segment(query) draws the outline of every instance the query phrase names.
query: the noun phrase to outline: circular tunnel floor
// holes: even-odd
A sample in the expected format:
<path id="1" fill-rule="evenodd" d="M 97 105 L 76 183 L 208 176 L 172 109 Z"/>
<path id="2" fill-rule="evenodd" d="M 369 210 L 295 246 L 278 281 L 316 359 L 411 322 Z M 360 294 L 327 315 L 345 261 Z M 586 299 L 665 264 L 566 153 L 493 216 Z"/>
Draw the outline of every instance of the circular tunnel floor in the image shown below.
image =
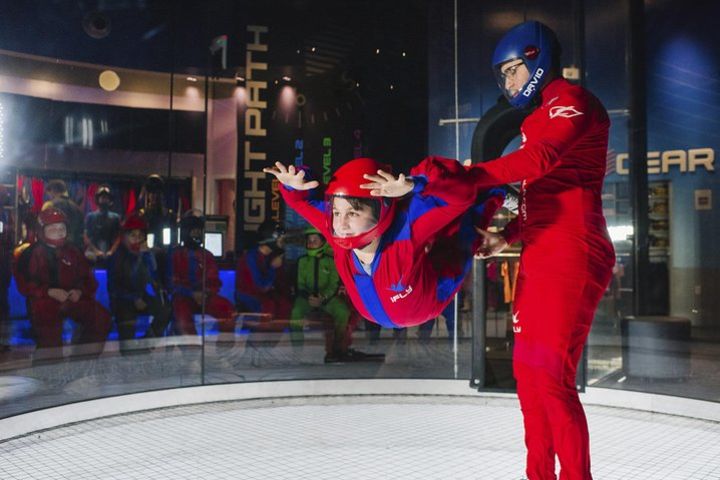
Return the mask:
<path id="1" fill-rule="evenodd" d="M 524 454 L 521 414 L 516 400 L 507 398 L 406 396 L 358 396 L 236 401 L 171 408 L 98 419 L 39 432 L 0 443 L 0 479 L 169 479 L 414 479 L 522 479 Z M 720 480 L 720 425 L 713 422 L 636 411 L 591 406 L 586 408 L 591 432 L 594 478 L 603 480 L 628 479 Z"/>

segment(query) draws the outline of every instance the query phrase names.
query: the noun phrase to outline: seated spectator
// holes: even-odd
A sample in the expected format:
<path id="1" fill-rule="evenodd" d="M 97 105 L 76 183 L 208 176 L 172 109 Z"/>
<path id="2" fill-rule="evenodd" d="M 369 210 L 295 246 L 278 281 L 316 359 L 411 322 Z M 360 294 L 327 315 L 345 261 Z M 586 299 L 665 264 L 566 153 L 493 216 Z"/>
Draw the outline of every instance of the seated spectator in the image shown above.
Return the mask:
<path id="1" fill-rule="evenodd" d="M 170 290 L 172 294 L 172 306 L 177 330 L 182 335 L 196 335 L 197 331 L 194 322 L 194 314 L 201 313 L 204 303 L 204 312 L 218 320 L 221 342 L 230 343 L 235 342 L 235 315 L 233 303 L 218 294 L 222 284 L 219 278 L 218 267 L 211 252 L 203 248 L 204 218 L 187 212 L 181 220 L 181 246 L 174 248 L 171 253 L 170 276 Z"/>
<path id="2" fill-rule="evenodd" d="M 285 232 L 281 225 L 271 220 L 267 220 L 259 226 L 256 237 L 257 241 L 238 259 L 236 273 L 236 303 L 238 311 L 264 314 L 264 319 L 257 321 L 244 323 L 255 331 L 280 331 L 284 329 L 290 316 L 291 307 L 289 283 L 283 267 Z"/>
<path id="3" fill-rule="evenodd" d="M 298 259 L 296 283 L 296 296 L 290 319 L 291 340 L 294 346 L 300 346 L 304 340 L 303 329 L 305 320 L 321 321 L 324 325 L 325 335 L 325 363 L 364 360 L 369 359 L 368 355 L 349 348 L 352 340 L 352 330 L 349 324 L 351 310 L 345 297 L 338 295 L 340 280 L 335 266 L 331 248 L 319 231 L 312 227 L 305 230 L 305 243 L 307 254 Z"/>
<path id="4" fill-rule="evenodd" d="M 85 219 L 85 234 L 84 239 L 86 248 L 85 253 L 86 257 L 92 262 L 96 261 L 101 263 L 115 252 L 119 245 L 121 240 L 120 235 L 121 224 L 120 215 L 110 210 L 113 202 L 111 191 L 109 185 L 100 185 L 96 191 L 94 197 L 97 208 L 95 211 L 88 213 Z"/>
<path id="5" fill-rule="evenodd" d="M 16 279 L 20 293 L 28 297 L 30 321 L 36 337 L 37 349 L 32 361 L 39 362 L 62 357 L 62 341 L 63 319 L 68 317 L 79 325 L 78 345 L 75 350 L 77 354 L 96 356 L 102 353 L 111 324 L 110 313 L 94 299 L 97 285 L 91 269 L 81 250 L 67 241 L 67 219 L 62 211 L 50 206 L 41 212 L 38 218 L 39 228 L 39 241 L 29 246 L 21 253 L 16 265 Z"/>
<path id="6" fill-rule="evenodd" d="M 158 273 L 156 260 L 146 243 L 147 224 L 137 216 L 131 216 L 122 225 L 122 241 L 114 255 L 110 258 L 108 268 L 108 289 L 110 296 L 111 308 L 114 314 L 120 340 L 120 350 L 123 355 L 130 352 L 130 342 L 134 339 L 138 315 L 151 315 L 153 318 L 144 338 L 159 337 L 163 335 L 170 319 L 171 309 L 166 293 L 157 280 Z"/>

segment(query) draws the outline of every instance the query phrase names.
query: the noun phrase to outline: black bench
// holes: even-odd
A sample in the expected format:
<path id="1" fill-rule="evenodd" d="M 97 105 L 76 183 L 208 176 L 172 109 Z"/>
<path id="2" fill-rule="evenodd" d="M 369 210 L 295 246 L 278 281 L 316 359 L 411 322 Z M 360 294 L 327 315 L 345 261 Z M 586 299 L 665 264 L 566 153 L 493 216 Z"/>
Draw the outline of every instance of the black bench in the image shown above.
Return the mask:
<path id="1" fill-rule="evenodd" d="M 646 379 L 677 380 L 682 380 L 688 378 L 691 371 L 690 358 L 691 321 L 683 317 L 665 316 L 631 316 L 623 318 L 621 323 L 623 372 L 629 377 Z"/>

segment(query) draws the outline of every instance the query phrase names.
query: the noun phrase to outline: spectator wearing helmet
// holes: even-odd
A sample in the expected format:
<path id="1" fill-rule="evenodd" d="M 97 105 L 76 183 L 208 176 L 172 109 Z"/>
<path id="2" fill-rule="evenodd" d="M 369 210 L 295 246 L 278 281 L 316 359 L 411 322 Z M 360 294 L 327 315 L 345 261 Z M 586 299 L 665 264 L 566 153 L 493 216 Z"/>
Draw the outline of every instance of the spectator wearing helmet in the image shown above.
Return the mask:
<path id="1" fill-rule="evenodd" d="M 97 187 L 94 197 L 97 208 L 95 211 L 88 213 L 85 219 L 85 256 L 92 262 L 97 261 L 102 263 L 104 259 L 111 256 L 116 250 L 120 244 L 121 240 L 120 234 L 121 224 L 120 215 L 110 210 L 113 203 L 112 191 L 108 185 L 103 184 Z"/>
<path id="2" fill-rule="evenodd" d="M 39 241 L 24 250 L 17 261 L 16 276 L 19 291 L 28 298 L 30 321 L 36 336 L 37 349 L 32 360 L 39 362 L 62 357 L 62 340 L 63 318 L 69 318 L 80 325 L 81 333 L 75 350 L 76 354 L 96 356 L 102 353 L 111 322 L 110 314 L 94 297 L 97 285 L 89 265 L 81 250 L 67 240 L 67 219 L 62 211 L 52 206 L 40 212 L 38 219 L 38 233 Z"/>
<path id="3" fill-rule="evenodd" d="M 332 249 L 318 230 L 313 227 L 305 229 L 305 240 L 306 254 L 298 259 L 296 282 L 296 295 L 290 318 L 291 342 L 296 346 L 301 345 L 304 339 L 303 333 L 304 321 L 310 319 L 323 321 L 325 329 L 325 363 L 330 363 L 368 359 L 368 355 L 349 348 L 352 340 L 352 330 L 354 326 L 350 324 L 351 311 L 344 296 L 339 294 L 341 284 L 334 262 Z"/>
<path id="4" fill-rule="evenodd" d="M 238 260 L 236 266 L 236 303 L 239 311 L 264 314 L 267 320 L 289 320 L 292 306 L 290 298 L 290 283 L 284 265 L 285 230 L 279 223 L 273 220 L 265 220 L 259 227 L 255 235 L 256 239 Z M 266 320 L 255 326 L 254 330 L 275 329 Z"/>
<path id="5" fill-rule="evenodd" d="M 513 369 L 524 419 L 527 454 L 526 476 L 530 479 L 555 479 L 555 456 L 559 458 L 561 479 L 591 480 L 588 425 L 576 389 L 576 370 L 597 306 L 610 280 L 615 257 L 603 214 L 601 195 L 606 166 L 609 118 L 601 102 L 588 91 L 560 77 L 560 48 L 554 32 L 542 23 L 531 21 L 512 27 L 499 42 L 491 62 L 500 88 L 514 107 L 529 109 L 521 128 L 523 142 L 520 149 L 498 159 L 474 166 L 472 173 L 479 188 L 522 181 L 520 215 L 500 233 L 482 232 L 484 239 L 479 251 L 483 257 L 495 256 L 515 240 L 522 240 L 521 266 L 513 306 Z"/>
<path id="6" fill-rule="evenodd" d="M 153 253 L 146 244 L 147 225 L 138 215 L 132 215 L 126 219 L 122 226 L 122 242 L 108 263 L 108 288 L 112 310 L 116 321 L 120 342 L 120 350 L 122 354 L 144 350 L 132 348 L 136 334 L 136 328 L 138 315 L 149 315 L 153 317 L 144 338 L 154 338 L 162 336 L 167 326 L 172 312 L 166 293 L 159 281 L 157 263 Z"/>
<path id="7" fill-rule="evenodd" d="M 83 233 L 84 223 L 84 216 L 82 211 L 78 205 L 71 199 L 66 185 L 64 181 L 59 179 L 54 179 L 49 181 L 45 188 L 46 192 L 50 199 L 43 204 L 42 210 L 53 207 L 63 212 L 67 220 L 67 241 L 81 249 L 84 249 Z"/>
<path id="8" fill-rule="evenodd" d="M 213 317 L 218 321 L 220 333 L 220 341 L 227 343 L 234 343 L 235 321 L 234 305 L 218 293 L 222 284 L 219 275 L 219 270 L 212 253 L 203 247 L 204 235 L 204 217 L 196 216 L 192 211 L 185 214 L 181 221 L 181 245 L 171 250 L 170 280 L 169 284 L 172 295 L 172 305 L 177 331 L 183 335 L 196 335 L 197 331 L 194 322 L 193 315 L 202 311 Z"/>
<path id="9" fill-rule="evenodd" d="M 477 190 L 466 168 L 456 161 L 438 157 L 428 157 L 411 170 L 412 177 L 391 175 L 389 167 L 369 158 L 359 158 L 346 163 L 335 172 L 327 186 L 324 200 L 312 199 L 311 192 L 319 182 L 304 180 L 304 171 L 278 164 L 264 170 L 276 176 L 282 184 L 281 192 L 287 203 L 323 234 L 333 247 L 336 267 L 351 300 L 362 316 L 388 328 L 407 327 L 421 324 L 438 316 L 452 300 L 471 264 L 473 253 L 473 243 L 479 240 L 474 226 L 487 227 L 495 211 L 503 203 L 504 194 L 496 192 L 478 202 Z"/>

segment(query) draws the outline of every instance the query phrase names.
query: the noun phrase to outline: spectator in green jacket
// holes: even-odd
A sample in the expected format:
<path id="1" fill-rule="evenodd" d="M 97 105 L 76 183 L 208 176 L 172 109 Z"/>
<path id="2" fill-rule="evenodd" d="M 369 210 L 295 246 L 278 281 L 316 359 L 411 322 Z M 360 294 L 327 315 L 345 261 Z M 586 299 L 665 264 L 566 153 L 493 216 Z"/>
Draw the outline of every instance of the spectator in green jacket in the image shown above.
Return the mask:
<path id="1" fill-rule="evenodd" d="M 305 319 L 323 322 L 325 329 L 325 363 L 331 363 L 351 361 L 383 360 L 385 355 L 370 355 L 349 348 L 352 338 L 352 327 L 349 322 L 351 312 L 347 300 L 337 292 L 341 286 L 339 277 L 334 263 L 332 249 L 316 228 L 307 228 L 305 232 L 307 254 L 298 259 L 297 272 L 296 296 L 291 315 L 290 327 L 292 344 L 296 346 L 302 345 L 304 339 L 303 328 Z"/>

